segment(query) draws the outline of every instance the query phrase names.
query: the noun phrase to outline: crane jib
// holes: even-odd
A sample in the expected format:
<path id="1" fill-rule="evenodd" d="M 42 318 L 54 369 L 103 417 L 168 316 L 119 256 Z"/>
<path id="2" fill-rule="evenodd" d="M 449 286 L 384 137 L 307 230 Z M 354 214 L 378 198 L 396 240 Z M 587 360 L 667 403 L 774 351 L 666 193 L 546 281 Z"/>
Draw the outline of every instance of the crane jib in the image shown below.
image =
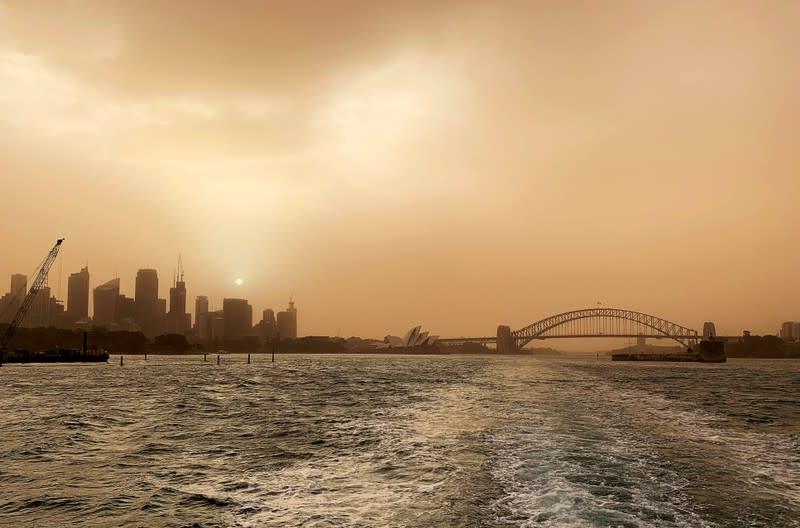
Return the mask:
<path id="1" fill-rule="evenodd" d="M 38 272 L 28 292 L 10 324 L 0 338 L 0 365 L 2 365 L 3 357 L 3 353 L 7 345 L 24 319 L 36 296 L 43 286 L 47 285 L 48 274 L 58 254 L 61 245 L 64 240 L 62 237 L 56 241 Z"/>

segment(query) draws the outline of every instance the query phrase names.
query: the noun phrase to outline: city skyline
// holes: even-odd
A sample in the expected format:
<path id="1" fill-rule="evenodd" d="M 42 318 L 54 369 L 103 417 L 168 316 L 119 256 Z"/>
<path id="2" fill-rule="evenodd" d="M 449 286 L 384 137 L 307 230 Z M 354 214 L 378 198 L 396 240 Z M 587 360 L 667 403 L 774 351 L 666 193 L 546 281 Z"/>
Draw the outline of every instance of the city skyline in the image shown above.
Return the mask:
<path id="1" fill-rule="evenodd" d="M 0 524 L 19 526 L 530 527 L 582 528 L 586 526 L 800 528 L 800 242 L 800 0 L 164 0 L 0 0 L 0 373 L 2 485 Z"/>
<path id="2" fill-rule="evenodd" d="M 127 297 L 121 287 L 121 278 L 117 277 L 92 287 L 90 271 L 87 264 L 78 272 L 69 274 L 66 296 L 62 296 L 47 285 L 34 298 L 32 309 L 22 322 L 27 327 L 89 328 L 97 326 L 115 329 L 140 331 L 150 338 L 164 334 L 179 334 L 204 338 L 241 339 L 251 335 L 266 338 L 281 336 L 292 338 L 298 337 L 296 308 L 292 297 L 288 300 L 288 309 L 277 313 L 277 325 L 274 311 L 270 308 L 263 309 L 264 319 L 254 324 L 252 307 L 246 299 L 227 297 L 222 299 L 222 309 L 215 311 L 207 296 L 196 295 L 194 312 L 187 310 L 186 286 L 180 256 L 169 292 L 169 299 L 160 298 L 158 271 L 151 268 L 138 269 L 136 276 L 134 297 Z M 6 323 L 11 320 L 28 291 L 26 274 L 11 274 L 9 291 L 0 296 L 0 322 Z M 225 329 L 213 330 L 213 316 L 219 318 Z"/>
<path id="3" fill-rule="evenodd" d="M 800 75 L 795 60 L 797 3 L 620 3 L 549 6 L 541 3 L 443 2 L 345 2 L 335 5 L 247 3 L 234 9 L 217 2 L 169 2 L 159 14 L 139 2 L 80 2 L 37 8 L 36 3 L 0 1 L 0 164 L 4 192 L 1 276 L 30 271 L 56 237 L 66 236 L 60 283 L 87 263 L 98 281 L 121 276 L 123 293 L 132 295 L 136 270 L 150 267 L 160 271 L 159 298 L 170 299 L 166 288 L 179 252 L 185 258 L 188 306 L 196 296 L 248 298 L 255 308 L 282 306 L 291 295 L 303 301 L 303 326 L 318 334 L 379 335 L 423 324 L 442 335 L 491 334 L 499 322 L 517 328 L 551 314 L 597 304 L 635 308 L 695 327 L 712 318 L 722 333 L 774 333 L 779 322 L 798 319 L 800 251 L 793 226 L 800 225 L 800 149 L 796 147 L 800 104 Z"/>
<path id="4" fill-rule="evenodd" d="M 189 311 L 182 263 L 180 254 L 167 299 L 161 298 L 157 269 L 145 268 L 137 270 L 134 297 L 127 297 L 121 289 L 121 278 L 117 277 L 96 286 L 91 286 L 88 264 L 82 267 L 79 272 L 68 274 L 67 293 L 61 299 L 48 285 L 34 304 L 33 315 L 26 318 L 27 324 L 38 326 L 53 324 L 54 320 L 36 313 L 52 311 L 42 306 L 45 300 L 60 309 L 60 314 L 80 319 L 76 312 L 91 311 L 91 322 L 100 326 L 118 326 L 120 317 L 133 319 L 143 333 L 151 337 L 162 334 L 174 333 L 204 338 L 221 337 L 239 339 L 249 336 L 265 337 L 280 336 L 299 337 L 293 296 L 290 296 L 287 310 L 277 313 L 270 307 L 264 307 L 260 321 L 253 320 L 253 307 L 246 298 L 224 297 L 217 310 L 205 294 L 194 297 L 194 310 Z M 7 308 L 7 299 L 13 299 L 10 304 L 20 301 L 26 291 L 27 276 L 15 272 L 10 278 L 10 290 L 0 298 L 0 307 Z M 777 325 L 778 331 L 765 331 L 763 335 L 773 335 L 792 341 L 800 337 L 800 322 L 783 321 Z M 135 304 L 135 298 L 149 297 L 153 305 L 150 315 L 141 313 L 148 303 Z M 161 320 L 154 325 L 144 322 L 161 310 Z M 714 322 L 704 322 L 703 334 L 711 327 L 711 334 L 717 334 Z M 225 328 L 215 331 L 213 320 L 216 314 Z M 734 335 L 749 334 L 753 332 L 751 324 Z M 613 342 L 613 338 L 606 339 L 598 338 L 594 342 Z M 78 307 L 73 307 L 68 299 L 77 299 Z M 234 282 L 239 288 L 244 282 L 238 278 Z M 146 284 L 137 284 L 144 275 Z M 82 296 L 91 292 L 85 303 Z M 577 349 L 568 344 L 564 349 Z M 119 309 L 127 312 L 121 317 Z M 78 291 L 73 295 L 73 284 Z M 234 322 L 233 313 L 240 322 Z M 310 331 L 307 335 L 320 335 Z M 211 320 L 200 318 L 209 315 Z M 133 329 L 123 325 L 121 329 Z M 353 334 L 360 337 L 375 337 Z M 232 311 L 228 315 L 228 305 Z M 104 294 L 108 299 L 102 301 Z"/>

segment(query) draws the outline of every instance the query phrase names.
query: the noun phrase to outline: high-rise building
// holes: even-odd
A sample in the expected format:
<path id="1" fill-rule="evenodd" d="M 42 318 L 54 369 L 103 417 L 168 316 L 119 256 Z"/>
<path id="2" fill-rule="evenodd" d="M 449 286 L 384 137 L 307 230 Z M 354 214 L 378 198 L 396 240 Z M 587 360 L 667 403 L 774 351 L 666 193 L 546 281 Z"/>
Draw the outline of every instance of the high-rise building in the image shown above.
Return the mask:
<path id="1" fill-rule="evenodd" d="M 163 323 L 163 317 L 160 313 L 159 307 L 158 290 L 158 280 L 157 271 L 153 269 L 141 269 L 137 272 L 135 288 L 136 319 L 144 334 L 150 337 L 154 337 L 160 333 Z"/>
<path id="2" fill-rule="evenodd" d="M 50 287 L 44 286 L 34 295 L 33 299 L 23 322 L 24 326 L 32 328 L 43 327 L 58 326 L 59 321 L 64 312 L 63 303 L 51 295 Z"/>
<path id="3" fill-rule="evenodd" d="M 10 293 L 17 295 L 21 292 L 26 294 L 27 286 L 27 276 L 23 274 L 12 274 L 11 277 Z"/>
<path id="4" fill-rule="evenodd" d="M 154 335 L 159 335 L 165 332 L 167 323 L 167 300 L 160 297 L 157 301 L 157 307 L 156 320 L 155 331 Z"/>
<path id="5" fill-rule="evenodd" d="M 191 328 L 191 315 L 186 312 L 186 288 L 181 276 L 170 289 L 170 294 L 169 311 L 167 314 L 167 331 L 170 333 L 176 333 L 184 335 L 188 334 Z"/>
<path id="6" fill-rule="evenodd" d="M 119 296 L 120 283 L 120 279 L 116 278 L 94 288 L 94 305 L 93 320 L 96 326 L 109 326 L 113 324 L 117 321 L 117 305 Z"/>
<path id="7" fill-rule="evenodd" d="M 224 329 L 225 338 L 230 339 L 238 339 L 251 334 L 252 326 L 252 306 L 244 299 L 223 299 Z"/>
<path id="8" fill-rule="evenodd" d="M 195 312 L 194 316 L 195 320 L 194 331 L 195 335 L 201 338 L 205 338 L 209 337 L 205 333 L 209 306 L 208 297 L 204 296 L 197 296 L 195 302 Z"/>
<path id="9" fill-rule="evenodd" d="M 20 274 L 11 274 L 10 290 L 0 298 L 0 323 L 10 323 L 13 319 L 23 302 L 27 292 L 27 276 Z"/>
<path id="10" fill-rule="evenodd" d="M 293 300 L 290 299 L 288 309 L 277 314 L 277 333 L 279 338 L 284 339 L 293 339 L 297 338 L 297 312 Z"/>
<path id="11" fill-rule="evenodd" d="M 88 318 L 89 310 L 89 276 L 88 267 L 83 267 L 80 272 L 72 273 L 68 279 L 68 287 L 67 312 L 76 319 L 83 319 Z"/>
<path id="12" fill-rule="evenodd" d="M 793 341 L 796 339 L 800 338 L 800 335 L 795 334 L 795 329 L 798 324 L 793 321 L 787 321 L 781 325 L 781 329 L 780 336 L 784 341 Z"/>
<path id="13" fill-rule="evenodd" d="M 254 328 L 255 333 L 262 341 L 272 339 L 275 335 L 277 331 L 275 316 L 273 309 L 265 309 L 262 313 L 262 319 Z"/>
<path id="14" fill-rule="evenodd" d="M 116 308 L 115 321 L 119 323 L 127 320 L 130 322 L 135 322 L 136 316 L 135 300 L 133 298 L 120 294 L 118 297 Z"/>
<path id="15" fill-rule="evenodd" d="M 225 320 L 224 311 L 215 311 L 207 314 L 206 320 L 207 324 L 206 332 L 209 339 L 214 340 L 218 340 L 227 337 L 225 331 Z"/>
<path id="16" fill-rule="evenodd" d="M 173 285 L 170 289 L 169 296 L 169 310 L 166 317 L 166 329 L 168 333 L 174 333 L 186 335 L 191 331 L 191 315 L 186 312 L 186 288 L 181 257 L 179 254 L 178 261 L 178 268 L 174 278 Z"/>
<path id="17" fill-rule="evenodd" d="M 783 340 L 787 341 L 791 341 L 799 337 L 794 334 L 795 322 L 791 321 L 783 323 L 780 330 L 780 336 Z"/>

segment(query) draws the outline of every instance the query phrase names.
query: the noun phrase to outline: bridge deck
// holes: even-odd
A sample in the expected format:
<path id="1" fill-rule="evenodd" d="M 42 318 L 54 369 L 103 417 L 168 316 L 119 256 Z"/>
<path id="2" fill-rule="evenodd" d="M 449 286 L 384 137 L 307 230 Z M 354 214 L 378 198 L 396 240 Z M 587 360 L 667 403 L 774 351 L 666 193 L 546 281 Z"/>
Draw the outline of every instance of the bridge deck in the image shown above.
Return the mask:
<path id="1" fill-rule="evenodd" d="M 518 341 L 558 339 L 597 338 L 638 338 L 642 337 L 648 339 L 701 339 L 703 336 L 693 335 L 684 335 L 668 336 L 664 335 L 620 334 L 607 334 L 599 333 L 597 334 L 567 335 L 537 336 L 535 337 L 524 337 L 518 336 L 513 338 Z M 481 343 L 494 343 L 498 339 L 495 337 L 461 337 L 457 338 L 441 338 L 437 341 L 447 344 L 456 344 L 468 342 Z M 740 338 L 742 336 L 715 336 L 715 339 L 724 340 L 731 340 Z"/>

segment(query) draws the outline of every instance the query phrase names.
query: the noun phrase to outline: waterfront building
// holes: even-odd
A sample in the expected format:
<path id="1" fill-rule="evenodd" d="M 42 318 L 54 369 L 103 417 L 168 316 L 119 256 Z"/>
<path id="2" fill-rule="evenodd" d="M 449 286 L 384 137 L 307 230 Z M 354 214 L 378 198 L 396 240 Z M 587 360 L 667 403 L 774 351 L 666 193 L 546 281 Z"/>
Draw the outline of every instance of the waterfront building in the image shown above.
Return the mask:
<path id="1" fill-rule="evenodd" d="M 276 326 L 277 324 L 277 335 L 282 339 L 293 339 L 297 338 L 297 311 L 292 300 L 290 299 L 288 307 L 286 311 L 280 312 L 277 315 Z"/>
<path id="2" fill-rule="evenodd" d="M 794 328 L 795 322 L 791 321 L 783 323 L 781 327 L 779 335 L 785 341 L 791 341 L 797 338 L 794 334 Z"/>
<path id="3" fill-rule="evenodd" d="M 167 314 L 167 332 L 187 335 L 191 328 L 191 315 L 186 312 L 186 289 L 184 280 L 177 280 L 170 289 L 170 294 L 169 311 Z"/>
<path id="4" fill-rule="evenodd" d="M 155 335 L 159 335 L 165 332 L 167 322 L 167 300 L 160 297 L 157 301 L 157 305 L 155 324 Z"/>
<path id="5" fill-rule="evenodd" d="M 83 267 L 80 272 L 73 273 L 69 276 L 68 281 L 67 312 L 76 319 L 83 319 L 88 318 L 89 310 L 89 295 L 90 279 L 88 267 Z"/>
<path id="6" fill-rule="evenodd" d="M 120 294 L 117 301 L 115 318 L 115 322 L 120 322 L 125 319 L 135 321 L 136 317 L 136 310 L 135 301 L 133 298 Z"/>
<path id="7" fill-rule="evenodd" d="M 200 338 L 208 337 L 203 335 L 204 328 L 202 324 L 206 321 L 209 309 L 209 302 L 207 296 L 197 296 L 195 302 L 195 310 L 194 319 L 195 317 L 194 332 Z"/>
<path id="8" fill-rule="evenodd" d="M 151 338 L 160 333 L 163 323 L 163 316 L 159 306 L 158 291 L 158 278 L 157 271 L 153 269 L 140 269 L 137 273 L 135 287 L 136 320 L 144 333 Z M 164 304 L 163 314 L 167 311 Z"/>
<path id="9" fill-rule="evenodd" d="M 108 327 L 116 322 L 117 318 L 117 303 L 120 296 L 119 292 L 120 286 L 120 279 L 116 278 L 94 288 L 93 295 L 94 305 L 93 320 L 95 325 Z"/>
<path id="10" fill-rule="evenodd" d="M 10 288 L 9 292 L 5 294 L 0 299 L 0 323 L 10 323 L 21 306 L 27 292 L 27 277 L 22 274 L 11 274 Z"/>
<path id="11" fill-rule="evenodd" d="M 208 324 L 207 335 L 210 340 L 220 340 L 226 338 L 225 327 L 225 320 L 224 311 L 218 310 L 207 314 L 207 326 Z"/>
<path id="12" fill-rule="evenodd" d="M 277 328 L 274 310 L 268 308 L 268 309 L 263 310 L 261 320 L 254 329 L 257 336 L 262 340 L 266 340 L 274 338 L 277 332 Z"/>
<path id="13" fill-rule="evenodd" d="M 223 302 L 224 330 L 224 335 L 226 339 L 239 339 L 251 334 L 252 324 L 252 307 L 246 299 L 226 298 Z"/>
<path id="14" fill-rule="evenodd" d="M 385 336 L 383 343 L 379 348 L 406 348 L 424 346 L 432 346 L 438 342 L 439 335 L 432 335 L 427 331 L 422 331 L 422 327 L 419 325 L 408 330 L 402 337 L 391 335 Z"/>
<path id="15" fill-rule="evenodd" d="M 56 326 L 56 324 L 64 310 L 63 303 L 51 296 L 51 291 L 49 287 L 45 286 L 40 289 L 34 296 L 29 309 L 23 321 L 23 325 L 30 328 Z"/>

